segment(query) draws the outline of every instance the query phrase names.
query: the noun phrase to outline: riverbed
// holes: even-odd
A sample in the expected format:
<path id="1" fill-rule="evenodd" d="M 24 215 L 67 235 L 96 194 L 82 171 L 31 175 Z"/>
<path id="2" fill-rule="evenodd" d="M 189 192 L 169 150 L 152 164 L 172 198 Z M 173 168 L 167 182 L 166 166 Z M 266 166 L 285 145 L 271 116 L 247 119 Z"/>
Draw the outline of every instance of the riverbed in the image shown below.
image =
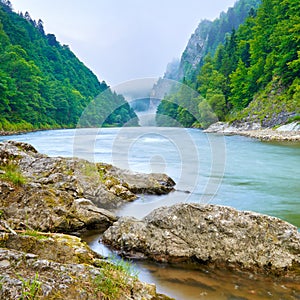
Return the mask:
<path id="1" fill-rule="evenodd" d="M 183 202 L 211 203 L 230 206 L 242 210 L 250 210 L 278 217 L 300 227 L 300 143 L 264 143 L 257 140 L 239 136 L 226 136 L 204 133 L 197 129 L 141 127 L 139 128 L 109 128 L 98 130 L 89 130 L 83 129 L 43 131 L 5 137 L 0 137 L 0 141 L 10 139 L 31 143 L 40 152 L 53 156 L 79 156 L 90 160 L 111 163 L 119 167 L 141 172 L 165 172 L 177 182 L 176 191 L 166 196 L 149 196 L 141 195 L 137 201 L 128 204 L 117 211 L 117 215 L 128 215 L 141 218 L 157 207 Z M 155 283 L 160 291 L 176 298 L 185 300 L 194 299 L 300 299 L 300 284 L 246 273 L 239 274 L 221 270 L 210 270 L 204 267 L 159 265 L 148 262 L 137 262 L 136 267 L 142 280 Z M 101 252 L 110 251 L 98 243 L 99 235 L 89 237 L 88 241 L 93 249 Z"/>

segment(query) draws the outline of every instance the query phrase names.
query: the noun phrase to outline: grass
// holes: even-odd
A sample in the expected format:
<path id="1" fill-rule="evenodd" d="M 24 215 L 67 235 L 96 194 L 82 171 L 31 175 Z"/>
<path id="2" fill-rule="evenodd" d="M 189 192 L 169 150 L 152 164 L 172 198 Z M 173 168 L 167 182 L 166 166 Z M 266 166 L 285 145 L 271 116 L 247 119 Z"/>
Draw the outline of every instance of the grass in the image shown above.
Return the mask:
<path id="1" fill-rule="evenodd" d="M 41 289 L 41 282 L 38 281 L 38 273 L 36 273 L 34 279 L 31 279 L 27 280 L 23 278 L 20 276 L 18 276 L 19 278 L 22 282 L 22 293 L 20 299 L 21 300 L 33 300 L 37 299 L 39 293 Z"/>
<path id="2" fill-rule="evenodd" d="M 297 115 L 293 117 L 288 119 L 287 123 L 292 123 L 293 122 L 300 121 L 300 115 Z"/>
<path id="3" fill-rule="evenodd" d="M 87 177 L 94 177 L 97 172 L 96 166 L 94 164 L 87 162 L 82 166 L 82 174 Z"/>
<path id="4" fill-rule="evenodd" d="M 112 255 L 108 258 L 111 263 L 113 263 L 117 270 L 124 272 L 127 276 L 128 277 L 138 278 L 138 271 L 135 270 L 131 262 L 129 261 L 127 261 L 121 258 L 119 258 L 113 255 Z"/>
<path id="5" fill-rule="evenodd" d="M 0 174 L 0 179 L 6 180 L 14 184 L 15 185 L 22 185 L 26 183 L 26 179 L 25 178 L 20 171 L 18 166 L 14 164 L 8 164 L 0 167 L 0 169 L 2 172 Z"/>
<path id="6" fill-rule="evenodd" d="M 118 259 L 112 256 L 107 264 L 103 265 L 101 269 L 101 273 L 95 277 L 94 281 L 95 289 L 95 293 L 97 297 L 101 297 L 101 299 L 106 300 L 116 300 L 120 298 L 121 294 L 127 287 L 130 280 L 137 280 L 137 272 L 135 271 L 130 263 L 122 259 Z"/>
<path id="7" fill-rule="evenodd" d="M 27 231 L 23 231 L 25 232 L 21 234 L 24 235 L 35 237 L 38 240 L 44 240 L 49 238 L 50 237 L 46 236 L 39 232 L 34 230 L 25 230 Z"/>

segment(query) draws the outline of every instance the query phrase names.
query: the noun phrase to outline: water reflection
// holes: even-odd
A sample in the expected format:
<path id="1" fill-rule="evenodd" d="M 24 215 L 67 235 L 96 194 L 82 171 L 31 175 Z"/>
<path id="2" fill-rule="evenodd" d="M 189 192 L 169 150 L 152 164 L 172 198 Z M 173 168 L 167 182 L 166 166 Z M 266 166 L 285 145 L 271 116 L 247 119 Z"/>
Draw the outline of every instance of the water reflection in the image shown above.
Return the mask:
<path id="1" fill-rule="evenodd" d="M 264 300 L 268 299 L 285 300 L 295 300 L 300 299 L 300 274 L 297 275 L 297 279 L 292 279 L 267 276 L 245 272 L 230 271 L 211 267 L 195 265 L 180 265 L 160 264 L 148 261 L 133 261 L 134 270 L 138 272 L 140 281 L 156 284 L 158 292 L 166 294 L 178 300 L 199 300 L 203 299 L 208 300 Z M 107 257 L 114 254 L 109 248 L 99 242 L 100 235 L 94 232 L 93 234 L 84 236 L 83 238 L 93 250 Z"/>

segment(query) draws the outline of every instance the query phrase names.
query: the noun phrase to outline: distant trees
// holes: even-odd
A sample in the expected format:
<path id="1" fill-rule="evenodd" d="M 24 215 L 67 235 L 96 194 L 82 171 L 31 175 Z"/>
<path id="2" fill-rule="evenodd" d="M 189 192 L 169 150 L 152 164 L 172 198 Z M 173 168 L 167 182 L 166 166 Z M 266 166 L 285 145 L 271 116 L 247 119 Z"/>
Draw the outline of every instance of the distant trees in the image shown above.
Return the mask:
<path id="1" fill-rule="evenodd" d="M 245 111 L 245 114 L 257 115 L 260 121 L 275 113 L 282 111 L 287 111 L 300 113 L 300 35 L 300 2 L 295 0 L 263 0 L 257 12 L 251 9 L 248 17 L 244 23 L 226 37 L 225 43 L 218 45 L 213 57 L 210 53 L 205 57 L 203 65 L 199 68 L 197 78 L 191 83 L 206 101 L 198 104 L 200 124 L 203 114 L 207 114 L 207 103 L 216 116 L 221 120 L 237 118 L 242 117 L 244 113 L 239 113 L 251 104 L 251 110 Z M 160 112 L 169 115 L 169 111 L 159 107 Z M 201 126 L 209 125 L 207 124 L 202 123 Z"/>
<path id="2" fill-rule="evenodd" d="M 93 100 L 97 96 L 105 91 L 105 96 L 98 104 L 106 109 L 102 116 L 96 116 L 97 122 L 92 122 L 90 126 L 120 126 L 136 116 L 123 97 L 112 92 L 104 82 L 100 83 L 96 77 L 71 51 L 68 46 L 61 46 L 54 34 L 45 34 L 42 20 L 33 21 L 28 12 L 18 15 L 12 11 L 10 2 L 6 0 L 1 0 L 0 5 L 0 130 L 17 130 L 54 127 L 75 127 L 83 111 Z M 112 115 L 104 119 L 108 111 Z"/>

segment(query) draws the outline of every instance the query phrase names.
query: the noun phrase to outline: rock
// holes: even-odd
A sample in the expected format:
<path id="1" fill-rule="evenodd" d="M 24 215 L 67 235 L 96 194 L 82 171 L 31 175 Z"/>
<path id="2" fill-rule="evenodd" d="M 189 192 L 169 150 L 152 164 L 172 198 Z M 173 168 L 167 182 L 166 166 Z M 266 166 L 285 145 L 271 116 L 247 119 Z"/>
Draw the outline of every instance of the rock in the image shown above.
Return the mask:
<path id="1" fill-rule="evenodd" d="M 0 242 L 2 248 L 12 249 L 26 253 L 34 254 L 34 257 L 39 257 L 39 258 L 58 262 L 63 264 L 67 263 L 82 264 L 80 263 L 93 264 L 94 260 L 102 257 L 90 249 L 86 244 L 82 242 L 80 238 L 73 236 L 64 234 L 52 233 L 46 233 L 28 230 L 16 235 L 4 233 L 0 234 Z"/>
<path id="2" fill-rule="evenodd" d="M 38 153 L 31 145 L 15 142 L 0 143 L 0 217 L 0 299 L 122 299 L 150 299 L 154 300 L 163 299 L 171 299 L 166 296 L 158 294 L 155 286 L 140 282 L 137 278 L 130 275 L 123 267 L 104 260 L 77 237 L 52 232 L 76 232 L 91 229 L 98 229 L 99 234 L 107 229 L 118 218 L 111 212 L 103 207 L 115 207 L 136 198 L 135 194 L 129 190 L 129 186 L 121 176 L 122 171 L 118 169 L 118 179 L 106 171 L 113 166 L 99 166 L 80 159 L 73 159 L 57 157 L 48 157 Z M 158 183 L 153 179 L 153 184 L 164 186 L 165 182 Z M 157 177 L 157 180 L 169 180 L 166 178 Z M 149 176 L 145 175 L 144 180 L 147 181 Z"/>
<path id="3" fill-rule="evenodd" d="M 286 124 L 281 126 L 276 129 L 278 131 L 300 131 L 300 122 L 291 122 L 293 123 Z"/>
<path id="4" fill-rule="evenodd" d="M 17 236 L 9 235 L 0 239 L 1 243 L 5 240 L 4 248 L 0 248 L 0 299 L 10 300 L 19 299 L 65 299 L 69 300 L 90 299 L 118 299 L 123 300 L 131 299 L 135 300 L 142 299 L 156 300 L 161 299 L 171 299 L 166 296 L 162 296 L 156 292 L 156 286 L 140 282 L 137 278 L 132 276 L 122 268 L 102 259 L 77 238 L 60 234 L 47 234 L 34 232 L 35 235 L 21 235 Z M 27 251 L 32 251 L 32 253 L 27 253 Z"/>
<path id="5" fill-rule="evenodd" d="M 263 127 L 258 123 L 252 122 L 236 122 L 232 124 L 231 124 L 224 122 L 218 122 L 211 125 L 206 129 L 205 128 L 204 132 L 209 133 L 214 133 L 233 134 L 239 134 L 240 132 L 252 130 L 259 130 Z"/>
<path id="6" fill-rule="evenodd" d="M 175 183 L 170 177 L 165 174 L 153 173 L 148 174 L 136 173 L 114 167 L 110 165 L 100 164 L 106 167 L 106 177 L 112 177 L 118 180 L 122 185 L 122 186 L 126 188 L 131 192 L 135 194 L 155 194 L 157 195 L 166 194 L 174 190 Z"/>
<path id="7" fill-rule="evenodd" d="M 300 141 L 300 134 L 299 125 L 296 124 L 296 122 L 291 125 L 286 125 L 280 126 L 276 131 L 271 128 L 263 128 L 259 123 L 243 122 L 235 122 L 232 124 L 222 122 L 218 122 L 213 124 L 203 132 L 208 133 L 220 133 L 226 135 L 240 135 L 253 138 L 259 139 L 263 141 L 289 141 L 296 142 Z"/>
<path id="8" fill-rule="evenodd" d="M 168 176 L 161 174 L 140 174 L 123 171 L 108 164 L 93 164 L 85 160 L 74 158 L 50 157 L 40 154 L 30 144 L 9 141 L 0 143 L 0 169 L 4 172 L 0 173 L 0 210 L 7 221 L 13 229 L 23 229 L 25 224 L 31 228 L 41 231 L 60 232 L 73 232 L 88 229 L 99 229 L 99 232 L 106 230 L 116 219 L 115 215 L 106 210 L 116 208 L 125 203 L 137 198 L 136 193 L 162 194 L 170 192 L 175 184 Z M 13 179 L 7 176 L 5 170 L 13 167 Z M 133 184 L 136 179 L 137 183 Z"/>
<path id="9" fill-rule="evenodd" d="M 212 205 L 186 204 L 180 204 L 169 207 L 158 208 L 141 220 L 127 217 L 121 218 L 103 234 L 103 242 L 119 250 L 122 255 L 129 256 L 144 256 L 160 262 L 187 262 L 194 261 L 201 263 L 238 268 L 263 271 L 274 273 L 281 273 L 296 267 L 300 269 L 300 234 L 294 226 L 276 218 L 251 212 L 243 212 L 227 207 Z"/>
<path id="10" fill-rule="evenodd" d="M 84 229 L 99 229 L 99 231 L 103 231 L 109 227 L 116 220 L 116 216 L 107 210 L 98 208 L 92 202 L 88 205 L 83 205 L 69 193 L 63 190 L 55 189 L 49 186 L 35 187 L 24 185 L 17 188 L 13 191 L 2 193 L 0 200 L 0 209 L 3 213 L 3 215 L 12 228 L 17 229 L 23 229 L 25 224 L 30 228 L 41 231 L 60 232 L 72 232 Z"/>

